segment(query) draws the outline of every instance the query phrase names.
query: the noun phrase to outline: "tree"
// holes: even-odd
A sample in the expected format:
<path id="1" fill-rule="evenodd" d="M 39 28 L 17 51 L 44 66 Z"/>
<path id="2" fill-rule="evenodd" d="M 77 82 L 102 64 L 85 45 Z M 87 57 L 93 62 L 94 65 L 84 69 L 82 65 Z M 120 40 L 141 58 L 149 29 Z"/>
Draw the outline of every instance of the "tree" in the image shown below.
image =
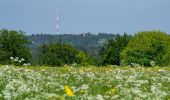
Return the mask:
<path id="1" fill-rule="evenodd" d="M 105 46 L 101 48 L 100 55 L 100 59 L 101 59 L 100 61 L 102 65 L 110 64 L 113 65 L 120 65 L 120 52 L 123 50 L 124 46 L 125 48 L 131 38 L 131 36 L 130 36 L 125 33 L 123 34 L 125 35 L 121 35 L 117 34 L 114 39 L 109 39 L 105 45 L 103 45 Z"/>
<path id="2" fill-rule="evenodd" d="M 124 65 L 130 65 L 131 63 L 135 63 L 146 66 L 151 66 L 150 62 L 153 61 L 157 64 L 155 65 L 161 65 L 159 66 L 168 65 L 170 61 L 169 51 L 170 53 L 170 39 L 168 35 L 163 32 L 157 31 L 144 31 L 142 32 L 138 32 L 134 37 L 128 44 L 126 48 L 121 52 L 121 63 Z"/>
<path id="3" fill-rule="evenodd" d="M 9 58 L 12 57 L 16 57 L 23 58 L 28 62 L 30 62 L 32 57 L 30 52 L 29 51 L 29 50 L 25 45 L 29 43 L 29 42 L 26 38 L 24 34 L 25 34 L 24 32 L 20 31 L 12 31 L 4 29 L 0 30 L 0 63 L 5 64 L 9 64 L 10 60 Z"/>
<path id="4" fill-rule="evenodd" d="M 76 49 L 72 47 L 69 45 L 64 44 L 60 43 L 56 43 L 54 44 L 52 43 L 48 45 L 46 44 L 43 45 L 38 48 L 39 54 L 39 61 L 41 65 L 59 66 L 61 66 L 65 64 L 70 64 L 77 63 L 79 64 L 84 62 L 86 58 L 86 54 L 85 56 L 84 52 L 80 52 Z"/>
<path id="5" fill-rule="evenodd" d="M 33 34 L 26 37 L 31 41 L 32 41 L 32 45 L 28 45 L 28 46 L 35 58 L 37 58 L 38 52 L 37 53 L 36 48 L 40 46 L 40 45 L 52 43 L 57 43 L 60 39 L 62 40 L 61 43 L 68 44 L 79 50 L 84 51 L 88 57 L 88 58 L 90 57 L 94 59 L 96 58 L 94 57 L 98 58 L 99 51 L 100 47 L 103 43 L 105 41 L 108 39 L 110 39 L 116 36 L 115 35 L 115 34 L 100 33 L 97 35 L 98 34 L 84 33 L 82 34 L 62 34 L 58 35 L 52 34 Z"/>

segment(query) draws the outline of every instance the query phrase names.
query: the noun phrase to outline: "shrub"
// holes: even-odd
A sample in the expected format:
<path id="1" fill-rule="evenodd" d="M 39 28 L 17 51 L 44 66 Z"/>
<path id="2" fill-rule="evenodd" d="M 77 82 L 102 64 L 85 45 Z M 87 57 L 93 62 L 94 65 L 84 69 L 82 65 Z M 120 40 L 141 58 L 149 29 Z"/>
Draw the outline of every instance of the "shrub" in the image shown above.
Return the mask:
<path id="1" fill-rule="evenodd" d="M 0 31 L 0 63 L 3 64 L 9 64 L 10 62 L 10 57 L 15 57 L 24 58 L 27 62 L 31 62 L 30 61 L 32 58 L 31 53 L 30 53 L 28 48 L 24 45 L 26 44 L 30 43 L 29 42 L 26 38 L 24 34 L 25 34 L 24 32 L 20 31 L 12 31 L 4 29 L 3 29 L 1 30 Z"/>
<path id="2" fill-rule="evenodd" d="M 58 43 L 52 44 L 52 43 L 48 45 L 45 44 L 41 46 L 38 48 L 39 54 L 39 61 L 40 65 L 46 65 L 57 66 L 61 66 L 65 64 L 71 64 L 75 63 L 80 64 L 85 62 L 86 60 L 86 54 L 85 56 L 84 52 L 80 52 L 76 49 L 72 47 L 69 45 L 64 44 L 60 43 Z"/>
<path id="3" fill-rule="evenodd" d="M 142 32 L 136 33 L 133 39 L 131 39 L 127 46 L 121 53 L 121 64 L 124 65 L 130 65 L 132 63 L 137 63 L 141 65 L 147 66 L 151 66 L 150 63 L 151 61 L 155 61 L 155 64 L 160 66 L 164 66 L 170 64 L 170 55 L 169 57 L 170 51 L 170 37 L 166 34 L 164 32 L 156 31 L 144 31 Z"/>
<path id="4" fill-rule="evenodd" d="M 112 65 L 120 65 L 120 52 L 123 50 L 124 46 L 125 48 L 131 38 L 132 37 L 126 34 L 122 35 L 117 34 L 114 39 L 109 39 L 107 43 L 105 44 L 103 48 L 101 48 L 100 53 L 100 61 L 101 59 L 100 63 L 103 65 L 111 64 Z"/>

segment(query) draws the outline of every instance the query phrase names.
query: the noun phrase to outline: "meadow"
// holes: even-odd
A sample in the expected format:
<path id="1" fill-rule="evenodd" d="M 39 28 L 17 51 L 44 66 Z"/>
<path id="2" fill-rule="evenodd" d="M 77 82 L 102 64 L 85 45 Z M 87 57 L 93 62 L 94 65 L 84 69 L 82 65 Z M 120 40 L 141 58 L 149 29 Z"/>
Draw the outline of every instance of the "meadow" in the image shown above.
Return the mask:
<path id="1" fill-rule="evenodd" d="M 170 100 L 170 67 L 152 67 L 148 68 L 144 67 L 110 67 L 112 66 L 98 67 L 91 66 L 83 67 L 74 67 L 65 65 L 65 66 L 56 68 L 52 67 L 22 67 L 24 66 L 18 67 L 10 65 L 6 65 L 4 66 L 0 66 L 0 100 Z"/>

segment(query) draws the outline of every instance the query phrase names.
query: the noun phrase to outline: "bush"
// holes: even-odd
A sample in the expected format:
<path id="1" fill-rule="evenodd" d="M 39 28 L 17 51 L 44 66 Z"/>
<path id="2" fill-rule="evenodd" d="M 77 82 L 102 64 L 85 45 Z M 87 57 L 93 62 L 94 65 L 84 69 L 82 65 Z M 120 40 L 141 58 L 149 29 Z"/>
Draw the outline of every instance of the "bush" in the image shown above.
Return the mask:
<path id="1" fill-rule="evenodd" d="M 164 32 L 156 31 L 144 31 L 136 34 L 135 35 L 133 39 L 131 39 L 127 46 L 121 53 L 121 64 L 124 65 L 130 65 L 132 63 L 137 63 L 141 65 L 147 66 L 151 66 L 150 62 L 153 61 L 154 61 L 156 65 L 162 66 L 166 66 L 166 65 L 170 64 L 170 55 L 169 57 L 170 51 L 170 37 L 166 34 Z"/>
<path id="2" fill-rule="evenodd" d="M 40 65 L 44 65 L 57 66 L 61 66 L 65 64 L 71 64 L 75 63 L 80 64 L 85 63 L 86 59 L 86 56 L 84 52 L 80 52 L 76 49 L 68 45 L 59 43 L 54 43 L 56 44 L 51 44 L 47 45 L 45 44 L 41 46 L 38 48 L 39 54 L 39 61 Z"/>
<path id="3" fill-rule="evenodd" d="M 32 58 L 31 53 L 30 53 L 28 48 L 24 46 L 30 42 L 26 39 L 26 38 L 24 34 L 25 34 L 24 32 L 20 31 L 12 31 L 4 29 L 3 29 L 1 30 L 0 31 L 0 63 L 3 64 L 9 64 L 10 62 L 10 57 L 15 57 L 24 58 L 26 62 L 30 62 Z"/>
<path id="4" fill-rule="evenodd" d="M 124 46 L 125 48 L 131 38 L 132 37 L 126 34 L 122 35 L 117 34 L 114 39 L 109 39 L 107 43 L 105 44 L 103 48 L 101 48 L 100 53 L 100 63 L 103 65 L 111 64 L 112 65 L 120 65 L 120 52 L 123 50 Z"/>

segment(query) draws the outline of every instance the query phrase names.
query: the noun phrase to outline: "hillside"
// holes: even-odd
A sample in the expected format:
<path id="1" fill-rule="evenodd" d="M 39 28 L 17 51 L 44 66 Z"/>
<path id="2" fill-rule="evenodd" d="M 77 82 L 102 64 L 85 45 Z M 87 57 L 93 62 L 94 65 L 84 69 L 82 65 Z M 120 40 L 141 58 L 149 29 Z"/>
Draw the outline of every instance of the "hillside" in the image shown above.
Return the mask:
<path id="1" fill-rule="evenodd" d="M 96 56 L 98 53 L 100 46 L 106 41 L 104 40 L 110 39 L 115 37 L 115 35 L 114 34 L 100 33 L 96 35 L 88 33 L 84 33 L 86 34 L 63 34 L 59 35 L 43 34 L 39 34 L 27 36 L 28 40 L 31 41 L 31 44 L 28 46 L 31 51 L 35 57 L 36 53 L 37 55 L 36 50 L 36 48 L 41 45 L 43 44 L 54 43 L 59 42 L 69 44 L 74 47 L 80 50 L 83 50 L 84 51 L 91 56 Z"/>

